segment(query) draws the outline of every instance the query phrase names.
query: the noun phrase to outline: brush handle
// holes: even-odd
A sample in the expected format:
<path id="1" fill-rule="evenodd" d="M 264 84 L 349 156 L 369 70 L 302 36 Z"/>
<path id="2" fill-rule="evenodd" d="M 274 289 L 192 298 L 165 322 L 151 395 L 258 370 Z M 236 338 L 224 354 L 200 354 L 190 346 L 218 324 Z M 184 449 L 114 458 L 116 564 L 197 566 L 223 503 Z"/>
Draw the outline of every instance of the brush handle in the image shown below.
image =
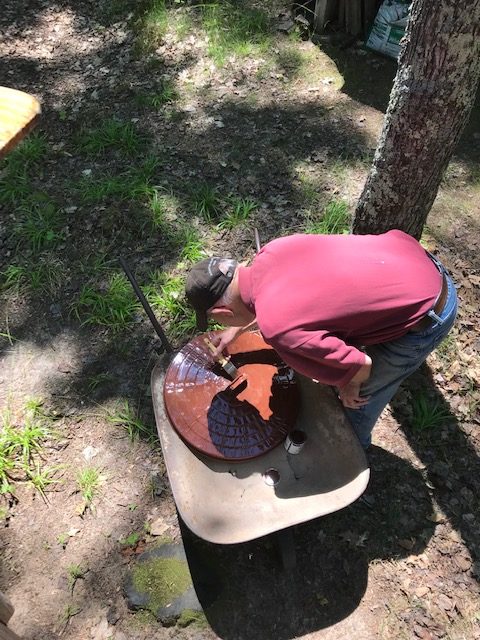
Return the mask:
<path id="1" fill-rule="evenodd" d="M 228 362 L 227 358 L 223 356 L 218 356 L 218 354 L 216 354 L 216 348 L 215 346 L 208 337 L 204 336 L 204 341 L 210 351 L 215 358 L 219 363 L 223 365 Z"/>

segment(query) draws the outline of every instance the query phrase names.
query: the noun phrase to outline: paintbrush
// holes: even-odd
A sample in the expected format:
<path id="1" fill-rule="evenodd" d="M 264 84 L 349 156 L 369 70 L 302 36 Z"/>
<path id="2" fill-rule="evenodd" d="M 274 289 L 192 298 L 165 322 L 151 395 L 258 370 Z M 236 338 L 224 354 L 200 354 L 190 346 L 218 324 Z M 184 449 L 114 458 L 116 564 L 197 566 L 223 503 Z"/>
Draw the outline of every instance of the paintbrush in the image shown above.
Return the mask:
<path id="1" fill-rule="evenodd" d="M 208 348 L 215 357 L 215 359 L 222 367 L 227 374 L 234 380 L 239 377 L 240 373 L 238 369 L 232 364 L 230 360 L 225 357 L 226 356 L 216 354 L 216 348 L 213 344 L 208 337 L 204 336 L 204 341 Z"/>

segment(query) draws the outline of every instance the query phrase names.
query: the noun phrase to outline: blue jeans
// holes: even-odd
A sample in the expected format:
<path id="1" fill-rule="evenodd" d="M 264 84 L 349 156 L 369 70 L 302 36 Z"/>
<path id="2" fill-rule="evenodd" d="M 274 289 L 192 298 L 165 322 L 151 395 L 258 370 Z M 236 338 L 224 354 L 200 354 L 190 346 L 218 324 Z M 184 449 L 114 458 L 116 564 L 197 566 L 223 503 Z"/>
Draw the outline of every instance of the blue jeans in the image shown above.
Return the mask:
<path id="1" fill-rule="evenodd" d="M 360 395 L 370 397 L 369 403 L 357 409 L 344 409 L 362 445 L 366 449 L 371 443 L 371 433 L 376 422 L 385 407 L 394 395 L 402 382 L 418 368 L 447 335 L 453 325 L 457 311 L 457 296 L 455 287 L 449 275 L 441 265 L 437 263 L 442 272 L 446 274 L 448 286 L 447 298 L 442 313 L 438 316 L 432 311 L 428 313 L 432 319 L 432 324 L 428 329 L 418 332 L 410 331 L 400 338 L 389 342 L 368 346 L 365 350 L 372 359 L 372 368 L 370 378 L 362 385 Z"/>

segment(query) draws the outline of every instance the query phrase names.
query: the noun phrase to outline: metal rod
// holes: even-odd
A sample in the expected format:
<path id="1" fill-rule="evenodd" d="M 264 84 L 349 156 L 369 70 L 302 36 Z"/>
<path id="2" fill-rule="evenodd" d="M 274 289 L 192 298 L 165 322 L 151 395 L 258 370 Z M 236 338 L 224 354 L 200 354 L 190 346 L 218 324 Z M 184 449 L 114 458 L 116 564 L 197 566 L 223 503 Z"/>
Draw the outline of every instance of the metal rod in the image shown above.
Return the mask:
<path id="1" fill-rule="evenodd" d="M 261 245 L 260 240 L 259 233 L 257 228 L 254 228 L 254 231 L 256 248 L 257 254 L 261 249 Z"/>
<path id="2" fill-rule="evenodd" d="M 164 348 L 167 353 L 173 353 L 173 349 L 167 337 L 145 297 L 123 257 L 119 257 L 120 263 L 135 292 L 147 315 L 154 329 L 159 337 Z"/>

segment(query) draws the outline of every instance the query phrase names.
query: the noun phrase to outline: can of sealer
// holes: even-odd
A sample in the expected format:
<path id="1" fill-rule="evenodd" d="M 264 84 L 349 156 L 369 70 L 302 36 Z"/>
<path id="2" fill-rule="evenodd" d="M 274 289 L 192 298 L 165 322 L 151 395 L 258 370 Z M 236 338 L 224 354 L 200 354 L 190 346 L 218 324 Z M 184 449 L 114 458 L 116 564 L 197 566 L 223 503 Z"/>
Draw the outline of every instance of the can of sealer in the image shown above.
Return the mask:
<path id="1" fill-rule="evenodd" d="M 287 452 L 293 455 L 297 454 L 301 451 L 307 439 L 305 432 L 299 430 L 295 430 L 288 434 L 284 442 L 284 447 Z"/>

